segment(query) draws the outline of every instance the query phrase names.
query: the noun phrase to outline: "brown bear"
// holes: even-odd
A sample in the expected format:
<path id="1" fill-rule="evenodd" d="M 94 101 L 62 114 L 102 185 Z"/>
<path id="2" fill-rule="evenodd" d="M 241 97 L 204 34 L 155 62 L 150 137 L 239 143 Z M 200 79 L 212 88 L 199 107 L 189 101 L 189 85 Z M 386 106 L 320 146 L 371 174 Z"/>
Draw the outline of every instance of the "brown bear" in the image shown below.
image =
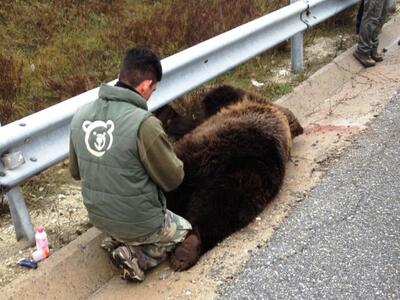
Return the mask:
<path id="1" fill-rule="evenodd" d="M 200 256 L 226 237 L 249 224 L 277 194 L 281 187 L 285 173 L 285 165 L 289 159 L 292 139 L 303 132 L 303 129 L 293 114 L 287 109 L 237 88 L 222 86 L 207 93 L 203 99 L 204 118 L 195 124 L 187 119 L 181 119 L 179 135 L 184 137 L 178 139 L 175 144 L 175 151 L 184 164 L 185 177 L 181 185 L 175 190 L 167 194 L 167 207 L 172 211 L 184 217 L 192 224 L 193 230 L 181 244 L 176 247 L 170 258 L 170 265 L 175 270 L 184 270 L 195 264 Z M 170 122 L 180 122 L 176 117 Z"/>

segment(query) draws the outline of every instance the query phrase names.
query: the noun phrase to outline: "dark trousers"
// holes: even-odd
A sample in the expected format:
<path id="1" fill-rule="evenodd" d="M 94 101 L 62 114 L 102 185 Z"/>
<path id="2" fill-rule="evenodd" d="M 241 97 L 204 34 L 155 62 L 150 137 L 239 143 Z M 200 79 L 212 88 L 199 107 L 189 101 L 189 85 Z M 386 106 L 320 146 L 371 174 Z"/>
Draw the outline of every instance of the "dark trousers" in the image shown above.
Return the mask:
<path id="1" fill-rule="evenodd" d="M 366 54 L 370 54 L 372 50 L 377 50 L 379 43 L 378 36 L 381 31 L 383 25 L 387 16 L 388 0 L 363 0 L 361 4 L 363 7 L 362 11 L 361 22 L 359 26 L 359 39 L 357 51 Z"/>

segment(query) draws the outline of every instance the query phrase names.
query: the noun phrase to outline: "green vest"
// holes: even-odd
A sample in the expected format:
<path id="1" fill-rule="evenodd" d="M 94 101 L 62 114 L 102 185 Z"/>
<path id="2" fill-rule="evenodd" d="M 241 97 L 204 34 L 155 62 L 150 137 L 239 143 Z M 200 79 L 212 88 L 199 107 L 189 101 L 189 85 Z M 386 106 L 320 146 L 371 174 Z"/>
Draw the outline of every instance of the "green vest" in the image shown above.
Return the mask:
<path id="1" fill-rule="evenodd" d="M 98 99 L 81 107 L 73 118 L 71 125 L 71 137 L 77 156 L 81 181 L 83 199 L 91 222 L 94 226 L 116 238 L 127 241 L 131 241 L 143 236 L 153 233 L 163 226 L 166 204 L 165 197 L 161 191 L 148 175 L 141 162 L 137 147 L 137 133 L 142 121 L 152 114 L 147 111 L 147 104 L 142 97 L 128 89 L 106 85 L 101 85 Z"/>

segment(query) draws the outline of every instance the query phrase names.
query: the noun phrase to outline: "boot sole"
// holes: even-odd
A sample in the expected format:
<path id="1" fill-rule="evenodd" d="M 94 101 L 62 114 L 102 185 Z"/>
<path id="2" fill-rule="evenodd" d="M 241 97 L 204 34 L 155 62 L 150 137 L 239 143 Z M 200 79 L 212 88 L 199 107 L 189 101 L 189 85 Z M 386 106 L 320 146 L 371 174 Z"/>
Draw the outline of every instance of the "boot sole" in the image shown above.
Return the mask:
<path id="1" fill-rule="evenodd" d="M 133 282 L 142 282 L 144 279 L 144 273 L 140 268 L 138 264 L 137 258 L 133 257 L 131 258 L 125 258 L 128 254 L 120 248 L 117 248 L 112 254 L 112 260 L 115 266 L 121 269 L 122 269 L 122 271 L 121 278 L 128 281 Z"/>
<path id="2" fill-rule="evenodd" d="M 354 51 L 353 55 L 357 60 L 360 63 L 366 68 L 375 66 L 377 64 L 374 62 L 368 63 L 364 62 Z"/>

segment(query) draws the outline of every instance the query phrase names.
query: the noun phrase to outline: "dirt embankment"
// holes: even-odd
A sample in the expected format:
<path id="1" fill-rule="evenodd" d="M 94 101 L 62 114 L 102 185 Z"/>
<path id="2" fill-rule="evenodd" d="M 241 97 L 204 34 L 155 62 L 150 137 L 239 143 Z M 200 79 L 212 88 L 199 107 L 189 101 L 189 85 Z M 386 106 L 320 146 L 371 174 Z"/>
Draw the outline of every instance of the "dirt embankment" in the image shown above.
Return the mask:
<path id="1" fill-rule="evenodd" d="M 44 226 L 48 235 L 52 253 L 56 251 L 64 245 L 68 243 L 84 232 L 90 227 L 81 198 L 79 183 L 72 180 L 68 174 L 68 170 L 64 164 L 60 164 L 41 175 L 23 188 L 31 218 L 34 226 Z M 20 267 L 16 265 L 17 260 L 21 258 L 30 258 L 32 253 L 35 249 L 23 241 L 17 242 L 15 237 L 15 233 L 7 203 L 2 202 L 0 205 L 0 287 L 4 286 L 30 270 Z"/>

